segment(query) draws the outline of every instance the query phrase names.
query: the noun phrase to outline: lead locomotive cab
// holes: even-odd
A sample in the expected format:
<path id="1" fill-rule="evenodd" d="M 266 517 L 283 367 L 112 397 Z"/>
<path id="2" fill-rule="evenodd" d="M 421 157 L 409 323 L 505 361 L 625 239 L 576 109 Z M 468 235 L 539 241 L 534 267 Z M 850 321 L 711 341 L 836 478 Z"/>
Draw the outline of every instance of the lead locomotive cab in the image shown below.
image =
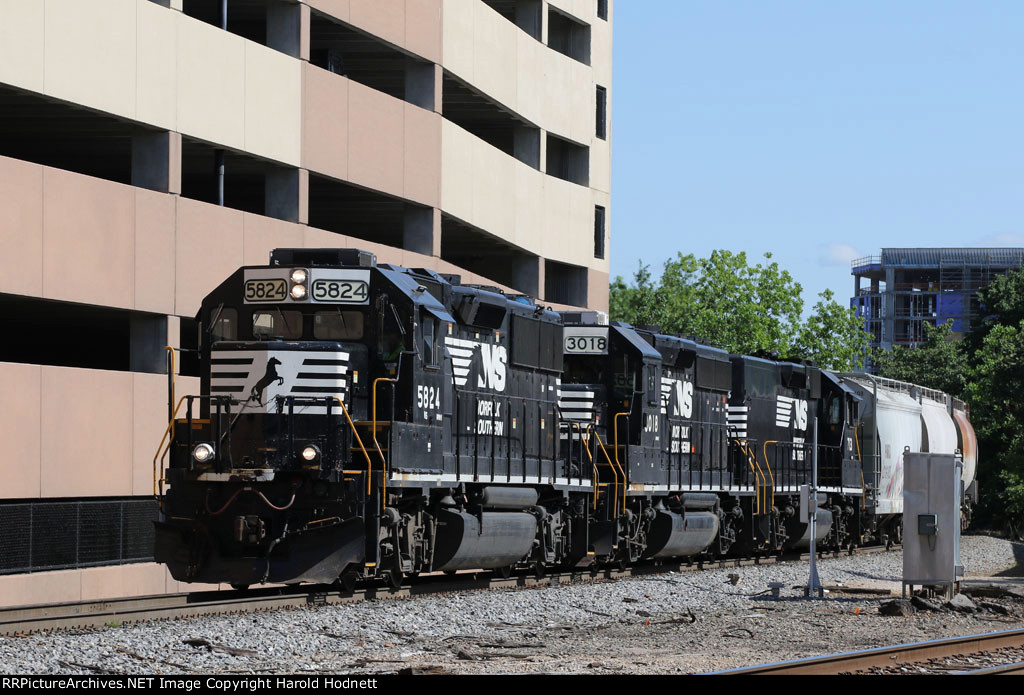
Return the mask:
<path id="1" fill-rule="evenodd" d="M 364 524 L 379 524 L 380 486 L 389 453 L 390 429 L 397 419 L 415 428 L 422 465 L 440 467 L 442 429 L 426 426 L 441 418 L 441 327 L 453 321 L 438 300 L 405 273 L 377 264 L 373 254 L 347 249 L 283 249 L 272 252 L 269 266 L 241 268 L 206 297 L 198 314 L 202 396 L 184 396 L 179 403 L 164 481 L 170 485 L 157 528 L 157 554 L 177 580 L 247 585 L 262 582 L 335 581 L 348 565 L 376 564 L 378 545 L 364 540 L 378 533 Z"/>

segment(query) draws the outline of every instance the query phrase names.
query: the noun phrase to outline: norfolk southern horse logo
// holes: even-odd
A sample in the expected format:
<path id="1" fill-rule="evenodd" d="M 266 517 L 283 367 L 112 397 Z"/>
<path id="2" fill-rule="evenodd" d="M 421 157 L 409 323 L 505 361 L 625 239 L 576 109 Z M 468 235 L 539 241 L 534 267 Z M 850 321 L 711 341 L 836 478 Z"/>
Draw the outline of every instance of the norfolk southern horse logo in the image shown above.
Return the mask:
<path id="1" fill-rule="evenodd" d="M 265 375 L 252 387 L 250 394 L 249 401 L 255 401 L 261 405 L 264 405 L 263 395 L 268 386 L 277 381 L 279 385 L 283 385 L 285 379 L 279 375 L 276 368 L 283 363 L 275 357 L 271 357 L 268 362 Z"/>

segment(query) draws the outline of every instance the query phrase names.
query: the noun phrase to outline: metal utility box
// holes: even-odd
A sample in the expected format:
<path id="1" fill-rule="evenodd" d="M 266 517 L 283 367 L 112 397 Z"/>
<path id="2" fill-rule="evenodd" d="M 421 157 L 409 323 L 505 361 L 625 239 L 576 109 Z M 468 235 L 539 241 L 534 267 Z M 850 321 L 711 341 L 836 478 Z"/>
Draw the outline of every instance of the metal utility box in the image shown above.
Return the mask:
<path id="1" fill-rule="evenodd" d="M 904 505 L 903 528 L 903 592 L 905 597 L 908 586 L 944 586 L 950 596 L 963 571 L 960 560 L 960 515 L 963 463 L 952 454 L 920 453 L 905 451 L 903 455 L 904 480 L 903 501 Z"/>

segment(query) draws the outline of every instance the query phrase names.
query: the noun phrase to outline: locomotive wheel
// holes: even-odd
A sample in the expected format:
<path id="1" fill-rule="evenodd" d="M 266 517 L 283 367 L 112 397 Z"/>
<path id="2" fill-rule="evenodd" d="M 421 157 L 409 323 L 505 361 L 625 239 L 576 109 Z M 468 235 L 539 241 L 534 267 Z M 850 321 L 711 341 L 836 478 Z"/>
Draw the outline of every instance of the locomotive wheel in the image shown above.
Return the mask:
<path id="1" fill-rule="evenodd" d="M 498 576 L 503 579 L 507 579 L 511 576 L 514 568 L 510 565 L 509 566 L 501 567 L 494 570 L 494 573 Z"/>
<path id="2" fill-rule="evenodd" d="M 546 566 L 542 563 L 539 562 L 535 564 L 534 569 L 535 577 L 538 579 L 542 579 L 546 574 Z"/>
<path id="3" fill-rule="evenodd" d="M 399 568 L 394 568 L 384 572 L 384 577 L 389 587 L 394 590 L 401 589 L 403 578 L 403 573 Z"/>
<path id="4" fill-rule="evenodd" d="M 229 585 L 234 589 L 240 591 L 244 591 L 249 589 L 250 584 L 237 584 L 233 583 Z"/>

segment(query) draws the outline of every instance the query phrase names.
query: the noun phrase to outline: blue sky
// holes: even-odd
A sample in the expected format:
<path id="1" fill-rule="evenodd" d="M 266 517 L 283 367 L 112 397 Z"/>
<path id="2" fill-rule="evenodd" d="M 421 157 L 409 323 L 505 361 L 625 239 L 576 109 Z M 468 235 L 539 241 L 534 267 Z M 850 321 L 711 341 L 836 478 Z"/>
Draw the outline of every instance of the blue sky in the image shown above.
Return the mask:
<path id="1" fill-rule="evenodd" d="M 630 278 L 640 259 L 656 270 L 678 251 L 705 256 L 717 247 L 746 252 L 757 261 L 766 250 L 803 285 L 808 310 L 819 291 L 830 287 L 845 304 L 852 293 L 849 259 L 878 253 L 883 246 L 1024 246 L 1024 3 L 1019 0 L 966 2 L 891 0 L 618 0 L 614 5 L 613 157 L 611 271 Z"/>

